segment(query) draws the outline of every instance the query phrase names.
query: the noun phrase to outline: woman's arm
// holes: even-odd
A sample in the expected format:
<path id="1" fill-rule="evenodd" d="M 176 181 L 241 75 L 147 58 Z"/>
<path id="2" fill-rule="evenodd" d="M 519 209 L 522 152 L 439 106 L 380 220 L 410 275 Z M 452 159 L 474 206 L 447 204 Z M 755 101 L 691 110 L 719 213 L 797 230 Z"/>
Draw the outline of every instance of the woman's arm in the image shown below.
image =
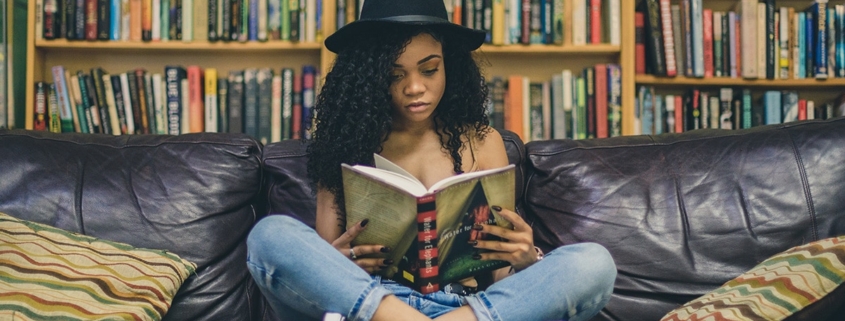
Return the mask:
<path id="1" fill-rule="evenodd" d="M 340 215 L 337 207 L 335 203 L 335 198 L 333 194 L 326 189 L 318 187 L 316 198 L 316 217 L 315 228 L 319 236 L 330 243 L 334 242 L 343 232 L 345 225 L 345 223 Z"/>

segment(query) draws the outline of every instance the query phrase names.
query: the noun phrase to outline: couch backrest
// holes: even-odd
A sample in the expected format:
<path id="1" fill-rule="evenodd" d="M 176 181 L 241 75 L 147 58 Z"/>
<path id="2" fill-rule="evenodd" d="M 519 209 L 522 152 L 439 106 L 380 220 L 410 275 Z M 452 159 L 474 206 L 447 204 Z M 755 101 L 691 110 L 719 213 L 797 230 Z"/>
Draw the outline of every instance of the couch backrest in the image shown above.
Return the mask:
<path id="1" fill-rule="evenodd" d="M 293 215 L 308 225 L 314 227 L 316 211 L 316 205 L 312 187 L 307 176 L 307 168 L 306 143 L 300 140 L 288 140 L 267 145 L 264 151 L 263 160 L 267 181 L 267 213 Z M 507 131 L 500 131 L 504 142 L 510 163 L 516 165 L 517 195 L 516 203 L 520 204 L 523 191 L 525 147 L 521 140 L 514 133 Z"/>
<path id="2" fill-rule="evenodd" d="M 151 249 L 165 249 L 197 264 L 197 271 L 181 287 L 165 320 L 260 320 L 264 307 L 260 294 L 246 267 L 246 235 L 257 220 L 255 207 L 261 188 L 261 145 L 245 135 L 211 134 L 193 134 L 178 136 L 137 135 L 121 136 L 65 134 L 25 131 L 0 131 L 0 211 L 19 218 L 47 224 L 71 231 Z"/>
<path id="3" fill-rule="evenodd" d="M 619 271 L 612 300 L 595 320 L 657 320 L 670 310 L 719 286 L 749 269 L 770 256 L 794 246 L 845 233 L 845 118 L 766 126 L 745 130 L 702 130 L 667 135 L 625 137 L 595 140 L 567 140 L 526 143 L 527 157 L 526 216 L 535 222 L 535 241 L 547 249 L 565 244 L 588 241 L 599 243 L 610 249 Z"/>

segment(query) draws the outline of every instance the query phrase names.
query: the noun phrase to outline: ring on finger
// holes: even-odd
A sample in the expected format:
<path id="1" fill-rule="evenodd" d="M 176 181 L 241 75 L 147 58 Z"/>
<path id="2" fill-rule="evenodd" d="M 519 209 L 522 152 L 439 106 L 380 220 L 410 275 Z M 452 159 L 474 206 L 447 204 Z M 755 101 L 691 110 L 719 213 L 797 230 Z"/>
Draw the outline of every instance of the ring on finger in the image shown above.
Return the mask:
<path id="1" fill-rule="evenodd" d="M 350 253 L 350 258 L 353 260 L 357 259 L 357 256 L 354 251 L 354 248 L 350 248 L 349 255 Z"/>

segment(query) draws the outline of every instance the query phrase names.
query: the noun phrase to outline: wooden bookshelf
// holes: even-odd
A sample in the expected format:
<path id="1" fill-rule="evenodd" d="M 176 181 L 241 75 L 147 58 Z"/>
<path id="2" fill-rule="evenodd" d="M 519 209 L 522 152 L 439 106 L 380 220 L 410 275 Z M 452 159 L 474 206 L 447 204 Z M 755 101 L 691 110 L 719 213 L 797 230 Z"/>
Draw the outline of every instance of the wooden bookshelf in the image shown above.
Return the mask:
<path id="1" fill-rule="evenodd" d="M 335 56 L 323 46 L 322 39 L 336 29 L 336 2 L 323 0 L 321 26 L 323 37 L 318 42 L 304 43 L 273 40 L 263 42 L 211 42 L 203 41 L 185 42 L 178 40 L 162 42 L 93 41 L 57 39 L 49 40 L 36 39 L 36 1 L 28 1 L 28 25 L 26 93 L 25 101 L 27 112 L 25 116 L 27 127 L 31 129 L 34 103 L 34 82 L 39 81 L 52 82 L 51 67 L 61 65 L 71 72 L 102 66 L 107 72 L 116 73 L 141 68 L 151 72 L 161 72 L 166 65 L 194 65 L 214 67 L 220 76 L 232 70 L 268 66 L 277 69 L 281 67 L 299 68 L 306 64 L 318 66 L 321 76 L 325 75 L 332 66 Z M 622 71 L 622 90 L 623 134 L 626 127 L 624 115 L 633 115 L 635 90 L 634 69 L 634 1 L 620 0 L 620 27 L 621 43 L 617 45 L 604 44 L 570 45 L 485 45 L 476 52 L 486 77 L 520 74 L 537 81 L 548 81 L 553 74 L 568 69 L 576 73 L 583 69 L 600 63 L 620 65 Z"/>
<path id="2" fill-rule="evenodd" d="M 35 47 L 40 50 L 129 50 L 158 51 L 165 50 L 198 51 L 208 50 L 213 51 L 233 51 L 244 52 L 267 51 L 290 50 L 305 50 L 312 51 L 316 54 L 321 50 L 322 43 L 300 43 L 285 41 L 247 42 L 243 43 L 237 42 L 184 42 L 178 41 L 156 42 L 136 42 L 114 41 L 69 41 L 65 39 L 56 39 L 54 40 L 36 40 Z"/>
<path id="3" fill-rule="evenodd" d="M 754 79 L 732 78 L 721 77 L 701 78 L 695 78 L 679 76 L 677 77 L 659 77 L 651 75 L 636 75 L 636 82 L 640 85 L 649 85 L 665 87 L 693 86 L 704 87 L 761 87 L 784 88 L 805 88 L 834 87 L 845 88 L 845 78 L 813 79 Z"/>

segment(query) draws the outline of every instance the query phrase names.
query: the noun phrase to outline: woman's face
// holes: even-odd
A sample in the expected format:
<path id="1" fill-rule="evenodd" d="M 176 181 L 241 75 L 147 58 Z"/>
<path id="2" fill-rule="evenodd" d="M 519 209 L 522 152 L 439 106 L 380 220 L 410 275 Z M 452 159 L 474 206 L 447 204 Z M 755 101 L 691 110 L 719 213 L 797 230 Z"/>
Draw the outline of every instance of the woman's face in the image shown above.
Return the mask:
<path id="1" fill-rule="evenodd" d="M 391 72 L 392 82 L 390 86 L 390 93 L 392 97 L 392 104 L 397 120 L 405 120 L 409 122 L 417 122 L 428 121 L 442 98 L 445 88 L 446 79 L 443 59 L 442 44 L 425 32 L 412 38 L 410 42 L 394 64 Z"/>

